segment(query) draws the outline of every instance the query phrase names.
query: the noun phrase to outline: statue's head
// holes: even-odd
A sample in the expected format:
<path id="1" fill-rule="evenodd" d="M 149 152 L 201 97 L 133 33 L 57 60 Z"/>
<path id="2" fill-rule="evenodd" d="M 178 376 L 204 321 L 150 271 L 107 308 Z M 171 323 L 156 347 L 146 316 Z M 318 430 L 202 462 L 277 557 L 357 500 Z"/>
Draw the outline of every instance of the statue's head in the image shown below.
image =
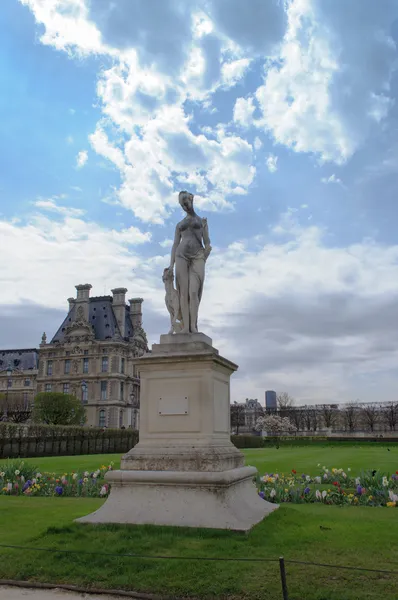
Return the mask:
<path id="1" fill-rule="evenodd" d="M 194 212 L 193 205 L 194 195 L 186 191 L 181 191 L 179 194 L 179 202 L 181 206 L 186 213 L 191 214 Z"/>

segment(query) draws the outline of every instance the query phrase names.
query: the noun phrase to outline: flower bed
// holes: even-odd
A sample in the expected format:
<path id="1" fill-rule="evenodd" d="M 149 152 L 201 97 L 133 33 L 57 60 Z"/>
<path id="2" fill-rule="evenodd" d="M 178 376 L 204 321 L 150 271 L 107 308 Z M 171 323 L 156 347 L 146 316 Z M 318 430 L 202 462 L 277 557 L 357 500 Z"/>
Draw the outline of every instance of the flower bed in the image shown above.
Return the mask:
<path id="1" fill-rule="evenodd" d="M 275 473 L 267 474 L 257 479 L 257 487 L 260 497 L 270 502 L 279 504 L 284 502 L 299 503 L 320 503 L 332 505 L 379 506 L 398 507 L 398 471 L 391 476 L 375 470 L 362 472 L 359 477 L 352 477 L 348 468 L 347 473 L 342 469 L 333 468 L 330 470 L 324 466 L 316 477 L 304 474 L 299 474 L 293 469 L 288 475 Z"/>
<path id="2" fill-rule="evenodd" d="M 25 496 L 52 496 L 59 497 L 63 496 L 74 497 L 107 497 L 111 487 L 103 481 L 105 473 L 113 468 L 113 463 L 107 466 L 103 465 L 94 472 L 82 472 L 74 471 L 60 475 L 46 472 L 41 473 L 36 467 L 21 461 L 12 461 L 0 467 L 0 495 Z"/>

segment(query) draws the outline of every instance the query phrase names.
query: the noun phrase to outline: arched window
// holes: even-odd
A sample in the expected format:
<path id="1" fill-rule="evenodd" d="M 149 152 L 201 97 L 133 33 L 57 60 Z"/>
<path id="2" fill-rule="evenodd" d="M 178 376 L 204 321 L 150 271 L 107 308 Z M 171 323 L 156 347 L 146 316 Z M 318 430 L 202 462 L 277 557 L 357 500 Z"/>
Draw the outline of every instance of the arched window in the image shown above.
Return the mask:
<path id="1" fill-rule="evenodd" d="M 105 427 L 106 423 L 106 411 L 103 409 L 99 411 L 99 426 L 101 427 Z"/>
<path id="2" fill-rule="evenodd" d="M 123 412 L 124 411 L 120 410 L 119 415 L 119 427 L 120 429 L 123 425 Z"/>

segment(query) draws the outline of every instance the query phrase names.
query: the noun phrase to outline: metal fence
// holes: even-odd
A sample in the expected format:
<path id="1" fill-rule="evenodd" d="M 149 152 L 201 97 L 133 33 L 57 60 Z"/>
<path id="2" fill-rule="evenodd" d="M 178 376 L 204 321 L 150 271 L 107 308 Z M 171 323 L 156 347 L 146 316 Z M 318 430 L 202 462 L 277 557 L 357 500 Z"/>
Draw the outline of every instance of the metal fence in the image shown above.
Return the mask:
<path id="1" fill-rule="evenodd" d="M 196 557 L 139 554 L 129 553 L 109 553 L 51 548 L 30 547 L 17 545 L 5 544 L 0 544 L 0 548 L 28 551 L 41 552 L 48 552 L 54 554 L 62 554 L 108 557 L 154 560 L 179 561 L 233 562 L 260 563 L 278 563 L 281 587 L 281 593 L 280 598 L 283 600 L 289 600 L 289 587 L 287 565 L 300 565 L 304 567 L 310 566 L 324 568 L 330 568 L 338 570 L 348 570 L 352 571 L 376 573 L 387 575 L 398 576 L 398 570 L 378 569 L 374 569 L 349 565 L 339 565 L 287 559 L 283 557 L 275 558 L 222 557 L 216 557 L 194 556 Z M 39 587 L 48 588 L 50 587 L 68 589 L 75 591 L 81 591 L 96 593 L 116 594 L 138 598 L 149 598 L 151 594 L 144 594 L 141 596 L 136 592 L 129 592 L 125 590 L 87 589 L 72 585 L 46 584 L 42 584 L 35 582 L 32 587 Z M 25 582 L 0 579 L 0 584 L 6 585 L 31 586 L 30 582 Z"/>

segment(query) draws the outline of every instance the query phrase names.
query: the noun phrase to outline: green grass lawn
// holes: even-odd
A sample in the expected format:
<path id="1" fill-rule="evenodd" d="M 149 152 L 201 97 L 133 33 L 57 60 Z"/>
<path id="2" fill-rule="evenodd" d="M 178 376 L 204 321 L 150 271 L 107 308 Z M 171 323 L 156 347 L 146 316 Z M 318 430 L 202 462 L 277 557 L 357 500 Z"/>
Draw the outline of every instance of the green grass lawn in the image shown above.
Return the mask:
<path id="1" fill-rule="evenodd" d="M 384 445 L 367 443 L 350 445 L 336 443 L 323 445 L 317 444 L 305 446 L 283 446 L 278 449 L 274 447 L 266 448 L 247 449 L 243 450 L 246 457 L 246 464 L 252 465 L 258 468 L 260 474 L 274 472 L 287 473 L 294 469 L 299 473 L 303 472 L 307 474 L 316 475 L 320 469 L 316 465 L 348 469 L 352 468 L 352 474 L 359 474 L 360 471 L 368 469 L 377 469 L 387 472 L 392 473 L 398 470 L 398 444 Z M 85 470 L 92 471 L 102 465 L 107 465 L 113 460 L 115 469 L 120 466 L 120 454 L 109 454 L 107 455 L 59 456 L 24 459 L 37 465 L 41 472 L 49 471 L 60 474 L 74 470 Z"/>
<path id="2" fill-rule="evenodd" d="M 298 505 L 283 505 L 246 535 L 230 532 L 144 526 L 96 526 L 76 524 L 72 520 L 97 509 L 103 501 L 98 499 L 78 498 L 9 497 L 0 496 L 0 544 L 12 544 L 55 549 L 49 553 L 0 548 L 0 578 L 19 579 L 146 591 L 172 596 L 189 596 L 197 598 L 259 599 L 272 600 L 282 598 L 278 563 L 231 562 L 139 559 L 117 556 L 80 555 L 57 553 L 56 549 L 70 549 L 118 554 L 131 553 L 185 557 L 246 557 L 277 558 L 282 555 L 287 559 L 366 567 L 398 571 L 398 509 L 326 506 L 318 504 Z M 314 475 L 318 473 L 318 465 L 352 470 L 352 474 L 372 468 L 391 473 L 398 470 L 398 445 L 383 446 L 374 444 L 349 445 L 331 444 L 244 450 L 246 463 L 257 467 L 260 472 L 288 472 L 292 469 Z M 318 567 L 286 564 L 290 600 L 398 600 L 398 576 Z M 25 459 L 37 465 L 39 470 L 60 473 L 75 470 L 92 470 L 113 460 L 115 469 L 120 465 L 120 455 L 79 456 Z"/>
<path id="3" fill-rule="evenodd" d="M 246 535 L 229 532 L 145 526 L 95 526 L 74 524 L 72 519 L 97 509 L 102 501 L 93 499 L 0 497 L 0 543 L 55 549 L 50 553 L 0 549 L 0 578 L 8 578 L 144 591 L 174 596 L 188 596 L 200 598 L 221 597 L 235 600 L 245 598 L 272 600 L 281 598 L 278 563 L 268 563 L 138 559 L 116 556 L 80 555 L 57 553 L 56 549 L 73 549 L 85 552 L 124 553 L 186 557 L 224 557 L 277 558 L 282 555 L 287 559 L 398 570 L 398 530 L 397 515 L 395 509 L 374 509 L 317 505 L 284 505 Z M 363 572 L 346 571 L 327 568 L 287 564 L 287 576 L 291 600 L 396 600 L 398 596 L 397 576 Z"/>

